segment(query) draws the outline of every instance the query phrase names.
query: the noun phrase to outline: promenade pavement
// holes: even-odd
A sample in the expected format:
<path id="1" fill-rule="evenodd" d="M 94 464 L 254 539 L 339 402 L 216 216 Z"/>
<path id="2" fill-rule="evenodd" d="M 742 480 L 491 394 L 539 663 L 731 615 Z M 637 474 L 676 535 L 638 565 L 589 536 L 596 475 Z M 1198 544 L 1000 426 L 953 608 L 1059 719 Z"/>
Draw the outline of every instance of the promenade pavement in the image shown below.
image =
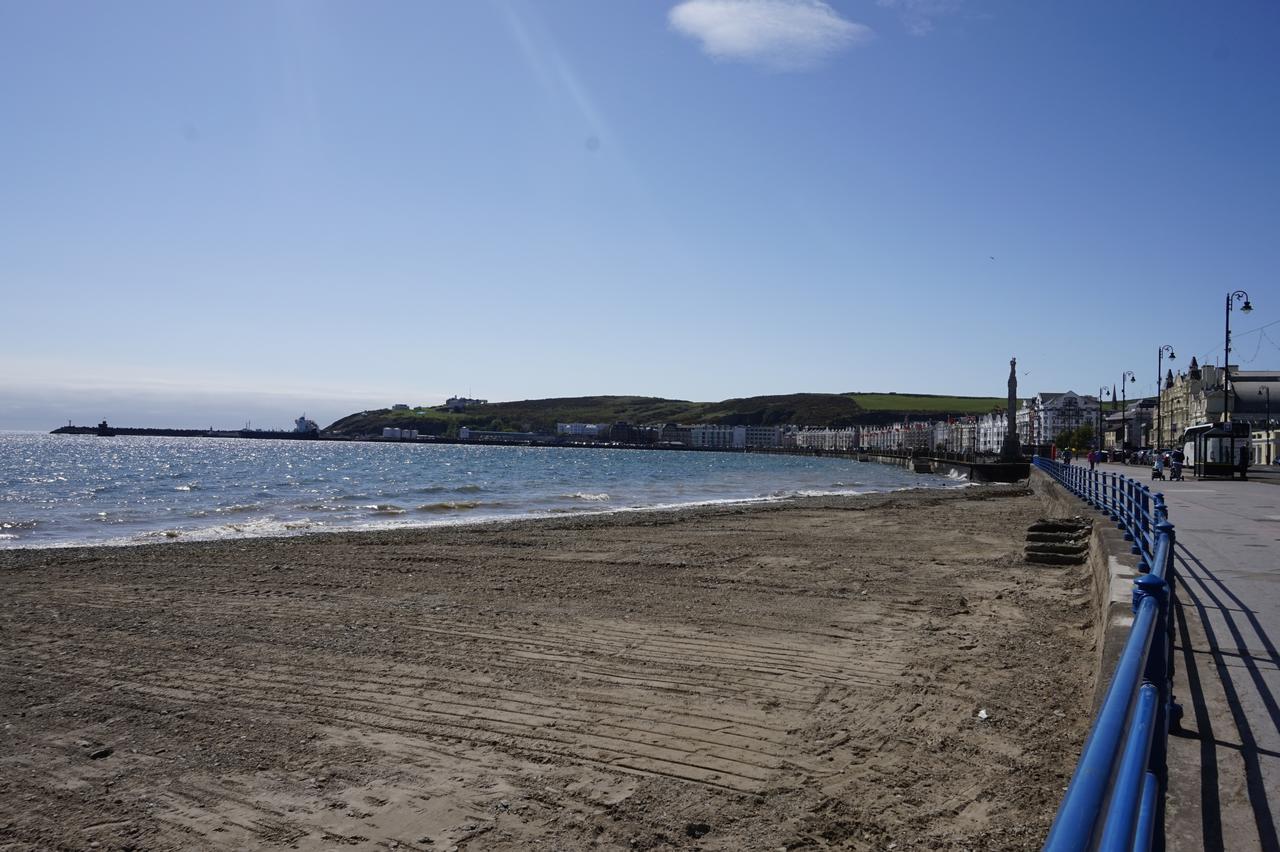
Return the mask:
<path id="1" fill-rule="evenodd" d="M 1176 558 L 1180 581 L 1177 601 L 1175 694 L 1185 714 L 1170 738 L 1170 775 L 1167 816 L 1167 849 L 1280 852 L 1280 653 L 1280 471 L 1252 469 L 1249 481 L 1214 480 L 1152 483 L 1150 467 L 1099 465 L 1152 485 L 1164 494 L 1176 532 Z"/>

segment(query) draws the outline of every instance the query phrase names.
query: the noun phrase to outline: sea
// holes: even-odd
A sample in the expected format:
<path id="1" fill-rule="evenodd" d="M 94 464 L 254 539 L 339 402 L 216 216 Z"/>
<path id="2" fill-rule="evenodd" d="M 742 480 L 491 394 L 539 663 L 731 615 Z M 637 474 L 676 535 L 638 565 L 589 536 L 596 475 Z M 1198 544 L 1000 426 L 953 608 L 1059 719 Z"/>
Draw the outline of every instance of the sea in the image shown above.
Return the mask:
<path id="1" fill-rule="evenodd" d="M 798 496 L 850 495 L 924 487 L 949 488 L 967 485 L 967 481 L 911 472 L 901 467 L 841 458 L 751 453 L 202 438 L 72 436 L 29 433 L 0 433 L 0 548 L 118 545 L 431 526 L 467 522 L 717 504 L 776 501 Z"/>

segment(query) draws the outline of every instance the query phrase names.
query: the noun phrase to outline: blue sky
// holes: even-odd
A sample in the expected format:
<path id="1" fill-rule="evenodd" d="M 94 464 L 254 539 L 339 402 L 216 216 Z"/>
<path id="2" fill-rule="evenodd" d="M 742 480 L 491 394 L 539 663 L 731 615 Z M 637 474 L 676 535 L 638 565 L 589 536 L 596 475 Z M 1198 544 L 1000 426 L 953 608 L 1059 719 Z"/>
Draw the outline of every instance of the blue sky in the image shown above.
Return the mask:
<path id="1" fill-rule="evenodd" d="M 5 332 L 0 338 L 0 428 L 50 428 L 68 420 L 183 425 L 283 424 L 303 410 L 325 422 L 355 409 L 469 393 L 497 400 L 611 392 L 707 400 L 766 393 L 866 390 L 1001 395 L 1011 354 L 1025 370 L 1023 390 L 1095 390 L 1132 368 L 1150 393 L 1157 345 L 1220 361 L 1224 294 L 1244 287 L 1257 310 L 1234 317 L 1237 362 L 1254 369 L 1280 366 L 1280 326 L 1248 333 L 1280 319 L 1280 5 L 946 0 L 675 0 L 274 3 L 0 3 L 0 280 Z"/>

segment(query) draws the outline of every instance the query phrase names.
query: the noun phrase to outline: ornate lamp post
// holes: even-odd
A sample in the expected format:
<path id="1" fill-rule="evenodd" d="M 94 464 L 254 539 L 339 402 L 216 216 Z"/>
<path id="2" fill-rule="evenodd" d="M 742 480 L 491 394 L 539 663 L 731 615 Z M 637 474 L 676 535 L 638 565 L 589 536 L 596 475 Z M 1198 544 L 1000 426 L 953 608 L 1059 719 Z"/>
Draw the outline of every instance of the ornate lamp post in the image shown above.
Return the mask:
<path id="1" fill-rule="evenodd" d="M 1225 332 L 1223 376 L 1224 407 L 1223 418 L 1224 422 L 1230 422 L 1229 385 L 1229 356 L 1231 348 L 1230 318 L 1234 301 L 1243 301 L 1241 311 L 1246 314 L 1252 311 L 1252 306 L 1247 292 L 1240 290 L 1227 294 L 1225 308 Z"/>
<path id="2" fill-rule="evenodd" d="M 1162 396 L 1163 374 L 1162 362 L 1163 356 L 1167 352 L 1171 361 L 1176 359 L 1176 355 L 1171 345 L 1166 344 L 1158 348 L 1158 358 L 1157 381 L 1157 437 L 1155 449 L 1159 450 L 1164 442 L 1162 418 Z"/>
<path id="3" fill-rule="evenodd" d="M 1127 428 L 1127 382 L 1131 382 L 1136 381 L 1136 377 L 1133 371 L 1124 371 L 1122 374 L 1121 386 L 1122 400 L 1121 412 L 1122 410 L 1122 439 L 1121 446 L 1122 452 L 1127 449 L 1129 434 Z"/>
<path id="4" fill-rule="evenodd" d="M 1098 394 L 1097 428 L 1096 432 L 1099 451 L 1104 448 L 1104 442 L 1103 437 L 1104 433 L 1103 428 L 1104 424 L 1102 410 L 1102 401 L 1108 392 L 1105 387 L 1100 387 Z"/>

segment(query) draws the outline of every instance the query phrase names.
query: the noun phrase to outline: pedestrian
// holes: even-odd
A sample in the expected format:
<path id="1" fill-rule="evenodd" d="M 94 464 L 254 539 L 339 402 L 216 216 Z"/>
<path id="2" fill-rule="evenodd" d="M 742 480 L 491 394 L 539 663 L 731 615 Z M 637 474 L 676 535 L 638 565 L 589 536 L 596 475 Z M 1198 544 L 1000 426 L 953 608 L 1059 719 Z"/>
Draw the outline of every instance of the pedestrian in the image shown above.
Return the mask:
<path id="1" fill-rule="evenodd" d="M 1088 453 L 1087 459 L 1088 458 L 1089 468 L 1092 472 L 1095 469 L 1097 461 L 1097 450 L 1091 449 Z"/>

